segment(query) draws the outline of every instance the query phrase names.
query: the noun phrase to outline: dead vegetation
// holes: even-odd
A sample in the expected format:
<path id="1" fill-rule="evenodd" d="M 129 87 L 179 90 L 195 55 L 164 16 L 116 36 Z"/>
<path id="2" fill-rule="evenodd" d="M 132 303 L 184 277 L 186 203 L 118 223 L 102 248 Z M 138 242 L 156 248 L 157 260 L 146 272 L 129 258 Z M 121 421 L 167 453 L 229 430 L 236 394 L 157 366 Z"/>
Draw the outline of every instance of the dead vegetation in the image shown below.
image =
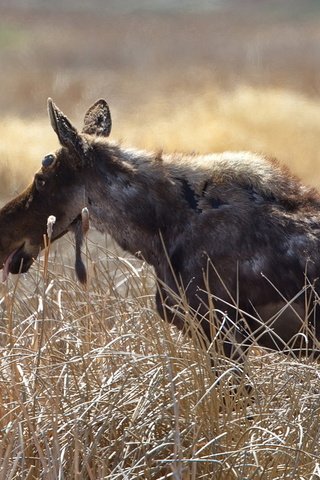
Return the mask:
<path id="1" fill-rule="evenodd" d="M 241 382 L 234 394 L 229 393 L 235 383 L 237 367 L 214 350 L 215 370 L 211 368 L 208 354 L 200 347 L 201 339 L 194 337 L 188 339 L 159 319 L 154 308 L 150 287 L 152 276 L 146 266 L 128 258 L 120 257 L 102 246 L 101 238 L 98 243 L 88 241 L 88 250 L 94 252 L 95 259 L 86 259 L 91 272 L 89 288 L 84 289 L 74 280 L 72 270 L 57 252 L 51 252 L 54 260 L 48 263 L 47 254 L 26 278 L 13 278 L 2 287 L 1 368 L 1 478 L 91 478 L 197 479 L 202 478 L 232 479 L 255 478 L 318 478 L 320 401 L 318 366 L 312 362 L 290 359 L 284 355 L 253 350 L 246 367 L 253 387 L 254 403 L 250 400 Z"/>

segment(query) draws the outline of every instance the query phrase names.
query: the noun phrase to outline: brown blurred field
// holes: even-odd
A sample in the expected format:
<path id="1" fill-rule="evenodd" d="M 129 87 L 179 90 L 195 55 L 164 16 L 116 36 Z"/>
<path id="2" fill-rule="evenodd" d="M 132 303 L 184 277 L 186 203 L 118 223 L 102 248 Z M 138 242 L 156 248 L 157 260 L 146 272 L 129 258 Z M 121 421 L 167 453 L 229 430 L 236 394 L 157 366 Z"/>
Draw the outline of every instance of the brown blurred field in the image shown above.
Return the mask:
<path id="1" fill-rule="evenodd" d="M 160 321 L 154 309 L 152 273 L 147 266 L 119 251 L 109 240 L 91 233 L 84 251 L 91 281 L 85 290 L 74 279 L 72 238 L 51 246 L 49 260 L 46 254 L 26 276 L 12 278 L 0 287 L 0 479 L 181 479 L 264 480 L 320 478 L 320 384 L 317 364 L 254 349 L 247 366 L 256 399 L 252 405 L 241 386 L 236 396 L 229 395 L 236 368 L 217 351 L 215 361 L 222 379 L 219 384 L 195 335 L 189 340 Z M 204 152 L 230 150 L 253 150 L 277 157 L 308 183 L 320 188 L 320 3 L 315 0 L 191 2 L 102 0 L 81 3 L 74 1 L 4 1 L 0 2 L 0 195 L 1 203 L 24 188 L 40 165 L 42 156 L 58 146 L 46 116 L 46 99 L 50 96 L 79 127 L 86 108 L 100 96 L 108 99 L 114 121 L 112 138 L 138 148 Z"/>

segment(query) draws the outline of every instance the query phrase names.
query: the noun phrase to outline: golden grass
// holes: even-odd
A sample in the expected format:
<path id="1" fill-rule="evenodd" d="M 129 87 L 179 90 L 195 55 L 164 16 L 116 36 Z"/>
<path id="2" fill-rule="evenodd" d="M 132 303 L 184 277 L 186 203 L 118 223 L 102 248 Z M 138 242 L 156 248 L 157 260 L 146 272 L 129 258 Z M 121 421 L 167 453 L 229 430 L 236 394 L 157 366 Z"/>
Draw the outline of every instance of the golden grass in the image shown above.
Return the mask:
<path id="1" fill-rule="evenodd" d="M 0 422 L 2 439 L 0 447 L 0 478 L 89 479 L 113 478 L 174 479 L 316 478 L 319 470 L 319 377 L 316 365 L 308 361 L 300 362 L 278 354 L 263 354 L 258 350 L 250 357 L 247 367 L 253 387 L 255 401 L 251 404 L 241 382 L 237 393 L 230 395 L 230 388 L 236 380 L 236 366 L 216 352 L 213 357 L 220 383 L 211 368 L 208 355 L 199 346 L 199 340 L 194 336 L 188 339 L 159 319 L 150 294 L 150 272 L 146 266 L 133 259 L 120 257 L 104 247 L 99 243 L 88 242 L 88 250 L 94 252 L 93 258 L 87 258 L 90 274 L 90 285 L 85 289 L 73 280 L 73 270 L 57 250 L 52 252 L 53 262 L 48 262 L 48 256 L 36 264 L 27 278 L 11 278 L 8 284 L 2 286 L 2 306 L 0 390 Z"/>
<path id="2" fill-rule="evenodd" d="M 140 146 L 152 149 L 157 148 L 171 151 L 176 150 L 202 152 L 233 150 L 250 150 L 276 157 L 291 168 L 294 172 L 315 186 L 320 185 L 320 175 L 317 168 L 320 164 L 319 140 L 320 136 L 320 101 L 292 92 L 275 89 L 255 88 L 243 86 L 231 91 L 224 91 L 207 86 L 202 92 L 189 93 L 170 102 L 159 99 L 150 104 L 141 106 L 134 120 L 130 117 L 119 122 L 114 129 L 125 139 Z"/>
<path id="3" fill-rule="evenodd" d="M 50 130 L 48 126 L 48 121 L 30 121 L 26 122 L 17 118 L 5 118 L 0 121 L 0 197 L 3 199 L 17 194 L 32 180 L 34 173 L 41 167 L 41 160 L 48 150 L 57 148 L 56 138 Z"/>
<path id="4" fill-rule="evenodd" d="M 223 480 L 266 479 L 317 479 L 320 475 L 320 385 L 317 364 L 307 361 L 292 360 L 285 356 L 256 349 L 249 358 L 246 369 L 253 387 L 254 403 L 250 400 L 241 383 L 236 393 L 231 395 L 231 387 L 237 381 L 236 366 L 219 354 L 219 348 L 214 355 L 215 373 L 211 367 L 208 356 L 195 335 L 188 339 L 159 319 L 154 306 L 152 272 L 144 265 L 110 246 L 110 240 L 100 236 L 87 242 L 90 282 L 85 290 L 74 279 L 72 251 L 68 242 L 58 242 L 51 247 L 51 260 L 46 256 L 21 278 L 11 277 L 6 285 L 1 285 L 0 376 L 0 479 L 170 479 L 219 479 Z M 115 117 L 113 138 L 122 138 L 124 144 L 151 149 L 209 151 L 240 149 L 263 151 L 285 162 L 308 182 L 314 185 L 319 184 L 319 163 L 320 103 L 294 93 L 271 89 L 239 88 L 231 92 L 207 87 L 199 94 L 181 94 L 166 102 L 157 97 L 129 114 L 110 102 Z M 30 121 L 8 118 L 0 121 L 1 197 L 10 196 L 29 181 L 46 153 L 58 145 L 46 118 Z"/>

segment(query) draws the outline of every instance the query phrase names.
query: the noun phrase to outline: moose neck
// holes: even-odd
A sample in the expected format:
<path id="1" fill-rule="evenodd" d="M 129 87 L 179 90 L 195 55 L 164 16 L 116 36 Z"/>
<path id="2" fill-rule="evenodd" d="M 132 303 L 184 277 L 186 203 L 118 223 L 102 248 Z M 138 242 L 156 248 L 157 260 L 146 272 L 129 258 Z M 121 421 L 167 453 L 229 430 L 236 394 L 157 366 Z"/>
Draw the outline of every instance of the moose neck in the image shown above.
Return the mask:
<path id="1" fill-rule="evenodd" d="M 165 252 L 163 242 L 168 242 L 168 231 L 172 232 L 176 225 L 172 205 L 176 208 L 175 191 L 172 180 L 164 172 L 161 158 L 145 152 L 123 150 L 119 146 L 107 144 L 103 142 L 98 142 L 93 145 L 92 166 L 88 167 L 85 180 L 86 198 L 93 224 L 100 232 L 108 232 L 118 243 L 122 248 L 136 255 L 142 256 L 146 261 L 156 267 Z"/>

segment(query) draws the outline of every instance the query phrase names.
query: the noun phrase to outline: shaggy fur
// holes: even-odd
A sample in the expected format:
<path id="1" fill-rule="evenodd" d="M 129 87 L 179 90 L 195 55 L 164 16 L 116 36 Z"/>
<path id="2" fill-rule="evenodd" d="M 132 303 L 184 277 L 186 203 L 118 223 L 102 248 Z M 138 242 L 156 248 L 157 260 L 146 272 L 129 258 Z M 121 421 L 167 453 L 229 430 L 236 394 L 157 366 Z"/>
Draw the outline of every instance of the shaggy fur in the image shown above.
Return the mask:
<path id="1" fill-rule="evenodd" d="M 157 154 L 125 149 L 107 139 L 111 129 L 111 119 L 108 106 L 104 100 L 97 101 L 87 112 L 82 133 L 78 133 L 61 111 L 49 99 L 49 113 L 52 125 L 62 146 L 51 158 L 46 157 L 32 184 L 0 211 L 0 263 L 10 272 L 27 271 L 43 245 L 47 216 L 56 216 L 52 242 L 72 229 L 81 243 L 81 210 L 87 206 L 94 227 L 111 235 L 122 248 L 144 259 L 153 266 L 158 279 L 157 306 L 160 314 L 179 328 L 185 328 L 185 304 L 196 315 L 206 338 L 212 340 L 212 318 L 233 327 L 233 335 L 250 345 L 253 335 L 260 345 L 282 350 L 289 341 L 294 346 L 307 346 L 297 334 L 307 323 L 318 339 L 320 335 L 319 306 L 313 295 L 319 293 L 320 199 L 315 191 L 304 186 L 276 162 L 248 152 L 229 152 L 209 155 Z M 225 352 L 232 355 L 232 348 L 226 340 Z M 308 348 L 315 346 L 309 334 Z M 80 278 L 85 281 L 83 270 Z M 262 328 L 270 319 L 269 326 Z"/>

